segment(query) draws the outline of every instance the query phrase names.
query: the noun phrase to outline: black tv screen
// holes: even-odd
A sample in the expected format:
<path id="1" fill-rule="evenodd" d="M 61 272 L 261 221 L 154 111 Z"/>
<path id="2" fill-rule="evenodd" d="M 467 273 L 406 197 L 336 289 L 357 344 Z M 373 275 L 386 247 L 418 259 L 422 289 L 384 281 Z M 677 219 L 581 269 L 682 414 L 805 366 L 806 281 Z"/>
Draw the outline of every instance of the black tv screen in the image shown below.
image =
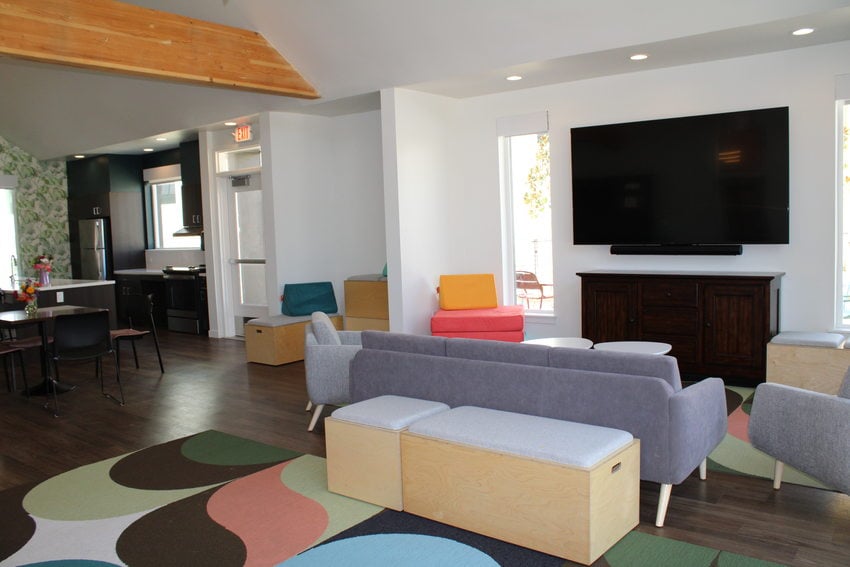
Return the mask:
<path id="1" fill-rule="evenodd" d="M 644 245 L 785 244 L 789 243 L 789 190 L 788 107 L 575 128 L 571 128 L 574 244 Z"/>

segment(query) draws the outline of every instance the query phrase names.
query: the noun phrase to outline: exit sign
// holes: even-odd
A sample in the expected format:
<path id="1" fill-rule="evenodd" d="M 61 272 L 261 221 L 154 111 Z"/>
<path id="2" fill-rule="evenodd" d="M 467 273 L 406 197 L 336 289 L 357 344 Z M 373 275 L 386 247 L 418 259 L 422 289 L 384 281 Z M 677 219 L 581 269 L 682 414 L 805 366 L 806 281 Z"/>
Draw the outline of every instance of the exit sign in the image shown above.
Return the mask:
<path id="1" fill-rule="evenodd" d="M 232 134 L 236 143 L 243 142 L 252 140 L 252 132 L 251 125 L 242 125 L 235 128 Z"/>

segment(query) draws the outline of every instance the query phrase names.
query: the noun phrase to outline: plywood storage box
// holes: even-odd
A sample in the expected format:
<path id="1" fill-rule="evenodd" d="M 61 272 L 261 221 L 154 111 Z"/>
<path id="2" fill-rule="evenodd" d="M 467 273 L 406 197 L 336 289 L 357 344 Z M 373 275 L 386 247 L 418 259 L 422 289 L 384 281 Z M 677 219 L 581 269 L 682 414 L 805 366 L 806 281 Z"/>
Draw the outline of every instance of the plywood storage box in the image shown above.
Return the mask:
<path id="1" fill-rule="evenodd" d="M 252 319 L 245 324 L 245 336 L 247 361 L 275 366 L 303 360 L 304 356 L 305 326 L 312 320 L 310 316 L 293 317 L 282 315 Z M 342 317 L 338 315 L 333 315 L 329 317 L 337 329 L 342 329 Z"/>
<path id="2" fill-rule="evenodd" d="M 338 409 L 325 420 L 326 454 L 328 487 L 329 491 L 399 511 L 403 510 L 400 435 L 409 425 L 417 420 L 450 409 L 446 404 L 425 400 L 387 395 L 355 403 Z"/>
<path id="3" fill-rule="evenodd" d="M 586 467 L 532 457 L 507 450 L 497 450 L 418 433 L 420 424 L 449 415 L 457 409 L 415 423 L 401 436 L 403 499 L 406 512 L 587 565 L 591 564 L 639 523 L 639 486 L 640 442 L 633 439 Z M 483 443 L 498 442 L 504 429 L 485 422 L 480 431 Z M 465 428 L 459 435 L 469 440 L 470 428 Z M 538 440 L 529 442 L 527 446 L 539 445 Z M 536 416 L 519 416 L 524 419 Z"/>
<path id="4" fill-rule="evenodd" d="M 365 275 L 367 276 L 354 276 L 344 281 L 345 307 L 345 329 L 354 331 L 370 329 L 375 330 L 389 330 L 388 292 L 386 279 L 379 276 Z"/>

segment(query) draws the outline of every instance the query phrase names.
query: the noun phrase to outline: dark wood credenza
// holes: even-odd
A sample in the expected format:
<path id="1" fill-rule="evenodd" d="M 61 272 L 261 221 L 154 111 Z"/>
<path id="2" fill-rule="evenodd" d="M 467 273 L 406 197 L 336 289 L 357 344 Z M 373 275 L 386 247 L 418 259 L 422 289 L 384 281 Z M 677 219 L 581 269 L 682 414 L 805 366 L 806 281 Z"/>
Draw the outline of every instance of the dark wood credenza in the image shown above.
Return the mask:
<path id="1" fill-rule="evenodd" d="M 766 369 L 766 344 L 777 331 L 779 324 L 779 293 L 781 272 L 764 273 L 590 271 L 578 273 L 582 283 L 582 335 L 595 343 L 622 340 L 640 340 L 665 342 L 672 345 L 671 355 L 677 357 L 682 376 L 714 376 L 745 383 L 764 382 Z"/>

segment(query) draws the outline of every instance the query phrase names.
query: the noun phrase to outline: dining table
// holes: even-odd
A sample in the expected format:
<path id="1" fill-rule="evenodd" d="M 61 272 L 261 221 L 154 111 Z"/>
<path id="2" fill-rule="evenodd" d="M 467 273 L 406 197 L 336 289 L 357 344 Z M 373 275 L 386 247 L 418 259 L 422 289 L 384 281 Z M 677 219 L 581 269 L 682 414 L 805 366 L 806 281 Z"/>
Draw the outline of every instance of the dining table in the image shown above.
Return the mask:
<path id="1" fill-rule="evenodd" d="M 50 391 L 51 384 L 55 386 L 57 393 L 63 393 L 71 390 L 76 386 L 59 382 L 51 378 L 50 369 L 49 336 L 49 323 L 56 317 L 60 315 L 69 315 L 91 313 L 105 310 L 100 308 L 70 305 L 58 305 L 60 306 L 42 307 L 38 308 L 34 313 L 27 313 L 24 309 L 5 311 L 0 312 L 0 328 L 7 329 L 13 331 L 30 326 L 37 326 L 39 335 L 41 339 L 41 368 L 43 380 L 40 384 L 30 387 L 29 394 L 43 394 Z"/>

